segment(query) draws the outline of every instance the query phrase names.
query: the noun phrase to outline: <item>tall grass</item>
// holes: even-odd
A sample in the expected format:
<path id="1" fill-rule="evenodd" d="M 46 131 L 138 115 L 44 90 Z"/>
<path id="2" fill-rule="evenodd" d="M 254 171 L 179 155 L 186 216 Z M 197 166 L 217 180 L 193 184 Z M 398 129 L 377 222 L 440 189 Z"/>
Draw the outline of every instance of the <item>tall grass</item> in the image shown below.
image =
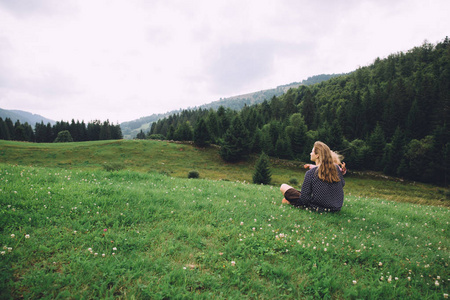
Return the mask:
<path id="1" fill-rule="evenodd" d="M 334 214 L 305 211 L 280 204 L 281 195 L 277 187 L 249 184 L 245 182 L 178 178 L 160 174 L 158 170 L 143 173 L 127 170 L 108 172 L 99 167 L 95 170 L 0 165 L 0 245 L 0 289 L 2 298 L 61 298 L 178 299 L 187 298 L 244 299 L 313 299 L 320 298 L 362 299 L 442 299 L 449 291 L 449 208 L 396 202 L 380 198 L 351 194 L 347 189 L 343 211 Z"/>

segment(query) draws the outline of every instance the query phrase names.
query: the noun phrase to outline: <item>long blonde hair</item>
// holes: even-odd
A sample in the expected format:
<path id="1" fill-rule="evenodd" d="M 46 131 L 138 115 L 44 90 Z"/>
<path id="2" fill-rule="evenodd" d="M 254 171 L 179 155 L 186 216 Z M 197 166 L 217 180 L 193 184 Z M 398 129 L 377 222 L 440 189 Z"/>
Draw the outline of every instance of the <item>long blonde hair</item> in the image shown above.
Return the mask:
<path id="1" fill-rule="evenodd" d="M 334 151 L 330 150 L 333 161 L 336 165 L 341 165 L 342 163 L 343 158 L 344 160 L 344 156 Z"/>
<path id="2" fill-rule="evenodd" d="M 323 181 L 332 183 L 341 181 L 340 180 L 336 167 L 335 163 L 334 163 L 330 148 L 322 142 L 316 141 L 314 144 L 314 153 L 318 156 L 318 160 L 316 163 L 318 166 L 317 170 L 318 178 Z"/>

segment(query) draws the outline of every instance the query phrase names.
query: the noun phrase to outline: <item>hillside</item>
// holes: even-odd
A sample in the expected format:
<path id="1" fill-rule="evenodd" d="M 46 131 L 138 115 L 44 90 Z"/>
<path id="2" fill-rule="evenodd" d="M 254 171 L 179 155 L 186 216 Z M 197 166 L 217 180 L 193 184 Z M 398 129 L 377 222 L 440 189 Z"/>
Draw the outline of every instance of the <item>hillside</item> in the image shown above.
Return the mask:
<path id="1" fill-rule="evenodd" d="M 197 170 L 200 174 L 200 178 L 205 179 L 229 181 L 251 182 L 256 156 L 252 156 L 248 161 L 230 164 L 225 162 L 220 158 L 219 151 L 216 147 L 198 148 L 192 145 L 165 141 L 143 140 L 117 140 L 86 142 L 60 143 L 31 143 L 7 141 L 0 140 L 0 163 L 16 164 L 26 166 L 61 168 L 75 170 L 122 170 L 137 171 L 143 173 L 154 172 L 180 178 L 187 178 L 188 173 L 192 170 Z M 450 206 L 448 199 L 448 189 L 390 178 L 377 173 L 367 173 L 353 172 L 351 168 L 346 176 L 346 192 L 356 196 L 367 196 L 403 202 L 428 204 Z M 305 171 L 302 162 L 277 159 L 271 159 L 272 177 L 272 184 L 275 188 L 293 178 L 297 179 L 301 184 Z"/>
<path id="2" fill-rule="evenodd" d="M 154 138 L 184 141 L 194 140 L 196 134 L 204 140 L 232 150 L 233 136 L 242 135 L 249 143 L 244 150 L 254 153 L 263 153 L 276 158 L 306 160 L 315 141 L 323 141 L 332 149 L 344 155 L 346 163 L 354 169 L 378 171 L 390 176 L 396 176 L 446 186 L 450 183 L 450 108 L 450 41 L 447 37 L 436 45 L 425 43 L 406 52 L 394 53 L 383 59 L 375 58 L 372 64 L 360 68 L 349 74 L 332 78 L 318 84 L 289 89 L 287 93 L 258 104 L 247 106 L 239 111 L 228 110 L 206 111 L 186 111 L 153 123 L 149 134 L 139 138 Z"/>
<path id="3" fill-rule="evenodd" d="M 14 124 L 18 119 L 22 124 L 27 123 L 34 128 L 35 124 L 43 122 L 45 124 L 49 123 L 53 125 L 56 121 L 43 117 L 43 116 L 24 111 L 18 110 L 9 110 L 1 109 L 0 107 L 0 117 L 4 120 L 9 117 Z"/>
<path id="4" fill-rule="evenodd" d="M 301 182 L 305 172 L 300 162 L 272 159 L 273 185 L 249 184 L 255 159 L 230 165 L 220 160 L 216 147 L 200 149 L 191 145 L 164 141 L 122 140 L 71 143 L 33 143 L 0 141 L 0 223 L 4 225 L 0 233 L 0 240 L 3 246 L 0 263 L 0 291 L 5 299 L 36 298 L 128 299 L 199 298 L 235 299 L 257 298 L 314 299 L 367 298 L 386 299 L 438 299 L 447 297 L 447 275 L 449 248 L 449 201 L 444 199 L 447 190 L 428 185 L 396 180 L 371 174 L 365 175 L 346 173 L 344 209 L 338 213 L 318 213 L 280 204 L 279 182 L 285 182 L 295 176 Z M 187 172 L 195 167 L 202 179 L 187 179 Z"/>
<path id="5" fill-rule="evenodd" d="M 18 166 L 0 164 L 0 217 L 1 225 L 0 293 L 2 299 L 312 299 L 441 299 L 448 298 L 449 208 L 395 202 L 380 198 L 354 195 L 346 186 L 343 210 L 338 213 L 316 213 L 280 204 L 280 193 L 277 188 L 240 182 L 173 178 L 156 172 L 140 173 L 129 171 L 108 172 L 94 169 L 76 170 L 61 168 Z"/>
<path id="6" fill-rule="evenodd" d="M 235 110 L 240 110 L 246 105 L 254 105 L 270 99 L 275 96 L 279 96 L 285 93 L 290 89 L 299 87 L 301 85 L 311 85 L 345 74 L 323 74 L 319 75 L 313 76 L 300 82 L 294 82 L 289 84 L 278 86 L 275 88 L 239 95 L 226 98 L 222 98 L 216 101 L 196 107 L 190 109 L 194 110 L 199 109 L 217 109 L 221 106 Z M 182 112 L 182 108 L 178 110 L 174 110 L 163 114 L 155 114 L 137 119 L 129 122 L 124 122 L 120 124 L 124 138 L 128 139 L 133 138 L 142 130 L 147 133 L 152 123 L 175 114 Z"/>

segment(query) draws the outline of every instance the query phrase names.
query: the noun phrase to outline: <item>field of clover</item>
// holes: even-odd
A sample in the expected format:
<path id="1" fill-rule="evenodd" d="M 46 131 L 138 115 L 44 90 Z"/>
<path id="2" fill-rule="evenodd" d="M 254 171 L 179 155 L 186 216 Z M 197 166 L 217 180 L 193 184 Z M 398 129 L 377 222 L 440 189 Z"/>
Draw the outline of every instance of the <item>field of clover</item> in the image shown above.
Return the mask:
<path id="1" fill-rule="evenodd" d="M 277 187 L 257 185 L 241 182 L 174 178 L 158 173 L 83 171 L 3 165 L 0 169 L 0 279 L 1 298 L 118 298 L 155 299 L 174 298 L 261 299 L 338 298 L 393 299 L 397 298 L 420 299 L 448 299 L 450 279 L 448 264 L 450 259 L 450 208 L 400 203 L 377 198 L 355 197 L 347 190 L 343 210 L 338 213 L 320 213 L 302 210 L 281 204 L 281 195 Z"/>

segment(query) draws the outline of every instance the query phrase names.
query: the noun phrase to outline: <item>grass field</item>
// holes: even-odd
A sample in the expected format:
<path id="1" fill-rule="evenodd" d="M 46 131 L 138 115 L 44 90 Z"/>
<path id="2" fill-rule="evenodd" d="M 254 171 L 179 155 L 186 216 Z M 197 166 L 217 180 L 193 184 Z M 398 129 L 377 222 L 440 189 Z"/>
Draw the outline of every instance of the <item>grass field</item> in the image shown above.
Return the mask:
<path id="1" fill-rule="evenodd" d="M 38 144 L 6 141 L 0 140 L 0 163 L 40 167 L 54 167 L 75 170 L 104 170 L 108 168 L 135 171 L 143 173 L 156 172 L 178 178 L 186 178 L 190 170 L 198 170 L 202 179 L 237 181 L 251 182 L 254 168 L 257 157 L 251 157 L 249 161 L 231 164 L 224 163 L 218 153 L 218 149 L 213 147 L 200 149 L 187 144 L 170 143 L 166 141 L 136 140 L 101 141 L 91 142 Z M 371 173 L 354 173 L 349 165 L 349 172 L 346 176 L 346 183 L 345 192 L 356 196 L 385 199 L 418 204 L 426 204 L 450 207 L 449 195 L 449 189 L 414 182 L 402 181 Z M 304 175 L 303 162 L 272 159 L 272 186 L 278 186 L 295 177 L 301 185 Z"/>
<path id="2" fill-rule="evenodd" d="M 0 291 L 2 299 L 39 298 L 81 299 L 110 298 L 137 299 L 257 299 L 444 299 L 449 293 L 450 275 L 448 269 L 450 253 L 448 189 L 366 175 L 346 176 L 345 201 L 341 212 L 332 214 L 304 211 L 280 204 L 281 195 L 276 185 L 296 176 L 301 183 L 304 173 L 295 162 L 273 161 L 273 186 L 249 185 L 254 163 L 223 164 L 218 158 L 216 149 L 197 149 L 192 146 L 153 141 L 118 141 L 60 144 L 31 144 L 0 141 L 0 241 L 2 248 L 0 258 Z M 193 169 L 199 171 L 201 178 L 209 180 L 186 179 L 187 173 Z M 105 165 L 122 170 L 107 172 Z"/>

